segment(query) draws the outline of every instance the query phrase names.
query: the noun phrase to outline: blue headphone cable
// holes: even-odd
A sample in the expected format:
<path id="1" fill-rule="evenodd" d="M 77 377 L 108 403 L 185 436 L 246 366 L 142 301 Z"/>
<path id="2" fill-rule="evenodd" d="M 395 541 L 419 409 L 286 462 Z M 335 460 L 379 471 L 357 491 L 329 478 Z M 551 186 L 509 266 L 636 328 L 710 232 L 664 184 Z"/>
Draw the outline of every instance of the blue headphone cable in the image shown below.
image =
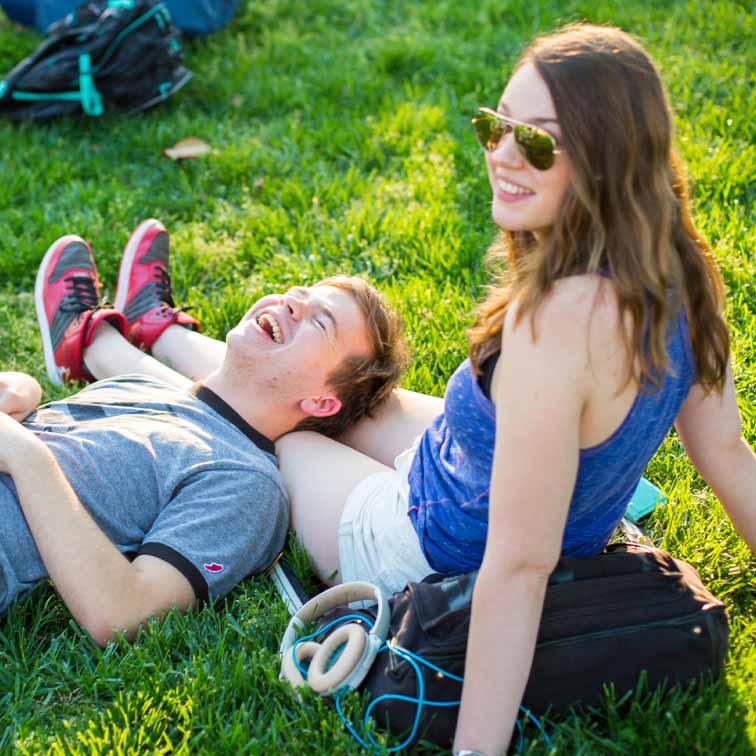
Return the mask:
<path id="1" fill-rule="evenodd" d="M 385 753 L 394 753 L 407 747 L 416 736 L 424 706 L 441 707 L 457 707 L 462 701 L 431 701 L 424 698 L 425 686 L 420 665 L 427 667 L 439 674 L 461 683 L 464 679 L 439 667 L 408 650 L 384 642 L 378 652 L 388 651 L 407 661 L 412 666 L 417 678 L 418 696 L 415 698 L 398 694 L 384 694 L 371 701 L 366 710 L 363 719 L 363 727 L 367 740 L 359 734 L 343 712 L 341 705 L 341 699 L 344 689 L 337 692 L 335 698 L 336 711 L 348 731 L 360 745 L 369 750 L 380 753 L 382 746 L 375 739 L 370 731 L 369 724 L 370 715 L 374 707 L 383 700 L 405 701 L 416 705 L 416 712 L 410 733 L 399 745 L 386 749 Z M 372 628 L 373 624 L 365 615 L 351 614 L 337 618 L 315 632 L 297 639 L 291 649 L 294 662 L 305 680 L 307 676 L 307 669 L 297 660 L 296 649 L 299 644 L 320 636 L 335 626 L 344 622 L 356 620 Z M 548 748 L 552 749 L 552 743 L 542 724 L 537 717 L 524 707 L 520 706 L 520 710 L 536 727 L 541 733 Z M 519 734 L 518 753 L 524 753 L 524 732 L 519 719 L 515 721 Z"/>

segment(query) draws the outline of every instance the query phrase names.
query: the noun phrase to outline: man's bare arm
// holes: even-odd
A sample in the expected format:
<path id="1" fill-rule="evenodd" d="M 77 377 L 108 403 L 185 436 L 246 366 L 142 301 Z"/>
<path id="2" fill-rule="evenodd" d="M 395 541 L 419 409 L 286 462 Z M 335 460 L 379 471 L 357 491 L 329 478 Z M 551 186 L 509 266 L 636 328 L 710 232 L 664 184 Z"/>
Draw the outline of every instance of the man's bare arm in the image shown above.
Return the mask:
<path id="1" fill-rule="evenodd" d="M 188 388 L 193 384 L 191 380 L 146 354 L 128 342 L 117 330 L 107 323 L 101 323 L 97 328 L 91 344 L 85 351 L 83 357 L 88 370 L 99 380 L 127 373 L 142 373 L 165 381 L 179 388 Z"/>
<path id="2" fill-rule="evenodd" d="M 187 578 L 166 562 L 143 554 L 131 563 L 117 550 L 81 504 L 50 451 L 33 433 L 5 415 L 0 415 L 0 470 L 13 478 L 22 510 L 48 573 L 63 600 L 80 626 L 89 633 L 97 644 L 103 646 L 118 632 L 124 632 L 129 639 L 133 638 L 139 625 L 151 616 L 163 614 L 174 606 L 184 610 L 195 604 L 195 594 Z"/>

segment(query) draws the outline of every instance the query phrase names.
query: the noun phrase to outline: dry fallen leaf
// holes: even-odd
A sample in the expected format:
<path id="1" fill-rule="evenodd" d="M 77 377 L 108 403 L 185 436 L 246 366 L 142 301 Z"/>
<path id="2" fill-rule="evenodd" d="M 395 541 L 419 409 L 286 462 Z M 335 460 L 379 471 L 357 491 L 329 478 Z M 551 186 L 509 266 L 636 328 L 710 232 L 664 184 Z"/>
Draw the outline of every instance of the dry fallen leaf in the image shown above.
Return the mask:
<path id="1" fill-rule="evenodd" d="M 162 153 L 174 160 L 187 159 L 193 159 L 208 153 L 212 152 L 210 145 L 203 140 L 195 137 L 188 137 L 177 142 L 173 147 L 164 149 Z"/>

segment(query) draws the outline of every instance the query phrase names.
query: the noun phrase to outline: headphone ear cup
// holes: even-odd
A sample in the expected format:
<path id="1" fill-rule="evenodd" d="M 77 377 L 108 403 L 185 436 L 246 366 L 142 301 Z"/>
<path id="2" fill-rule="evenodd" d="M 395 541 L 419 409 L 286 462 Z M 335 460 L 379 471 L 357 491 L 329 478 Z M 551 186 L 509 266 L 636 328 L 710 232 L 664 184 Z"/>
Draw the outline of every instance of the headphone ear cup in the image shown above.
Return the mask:
<path id="1" fill-rule="evenodd" d="M 348 679 L 361 660 L 367 643 L 367 633 L 363 627 L 355 623 L 349 623 L 338 628 L 326 638 L 312 657 L 308 671 L 307 683 L 315 691 L 320 694 L 337 690 L 345 684 L 349 684 Z M 342 644 L 346 644 L 340 655 L 331 668 L 326 671 L 329 660 Z"/>
<path id="2" fill-rule="evenodd" d="M 300 663 L 307 660 L 311 660 L 320 649 L 320 644 L 313 641 L 308 641 L 297 645 L 294 649 L 290 648 L 282 655 L 281 676 L 289 682 L 294 687 L 308 686 L 308 682 L 302 676 L 294 660 L 294 655 L 296 652 L 296 660 Z"/>

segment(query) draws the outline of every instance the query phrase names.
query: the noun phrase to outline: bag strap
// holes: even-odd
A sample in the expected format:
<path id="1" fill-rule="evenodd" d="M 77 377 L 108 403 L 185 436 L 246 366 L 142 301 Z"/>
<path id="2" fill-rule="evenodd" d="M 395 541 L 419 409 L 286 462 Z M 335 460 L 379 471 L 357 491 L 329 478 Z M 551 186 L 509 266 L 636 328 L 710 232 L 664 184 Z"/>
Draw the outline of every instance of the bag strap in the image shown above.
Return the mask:
<path id="1" fill-rule="evenodd" d="M 74 91 L 41 93 L 12 89 L 12 84 L 7 81 L 0 82 L 0 101 L 12 100 L 30 102 L 67 101 L 75 101 L 80 102 L 83 111 L 86 115 L 96 117 L 103 114 L 104 108 L 101 94 L 96 87 L 92 72 L 91 59 L 89 53 L 82 53 L 79 57 L 78 63 L 79 67 L 79 89 Z"/>
<path id="2" fill-rule="evenodd" d="M 28 70 L 37 64 L 39 60 L 46 56 L 51 48 L 58 44 L 62 37 L 56 37 L 47 39 L 35 52 L 16 65 L 4 80 L 0 81 L 0 103 L 3 103 L 12 98 L 15 88 L 16 82 L 25 75 Z"/>
<path id="3" fill-rule="evenodd" d="M 158 2 L 148 10 L 136 18 L 120 31 L 110 43 L 103 54 L 96 67 L 95 72 L 100 71 L 107 63 L 112 56 L 118 46 L 123 40 L 127 36 L 154 17 L 157 24 L 162 31 L 170 27 L 170 17 L 166 8 L 162 2 Z M 124 6 L 131 10 L 131 6 Z"/>

